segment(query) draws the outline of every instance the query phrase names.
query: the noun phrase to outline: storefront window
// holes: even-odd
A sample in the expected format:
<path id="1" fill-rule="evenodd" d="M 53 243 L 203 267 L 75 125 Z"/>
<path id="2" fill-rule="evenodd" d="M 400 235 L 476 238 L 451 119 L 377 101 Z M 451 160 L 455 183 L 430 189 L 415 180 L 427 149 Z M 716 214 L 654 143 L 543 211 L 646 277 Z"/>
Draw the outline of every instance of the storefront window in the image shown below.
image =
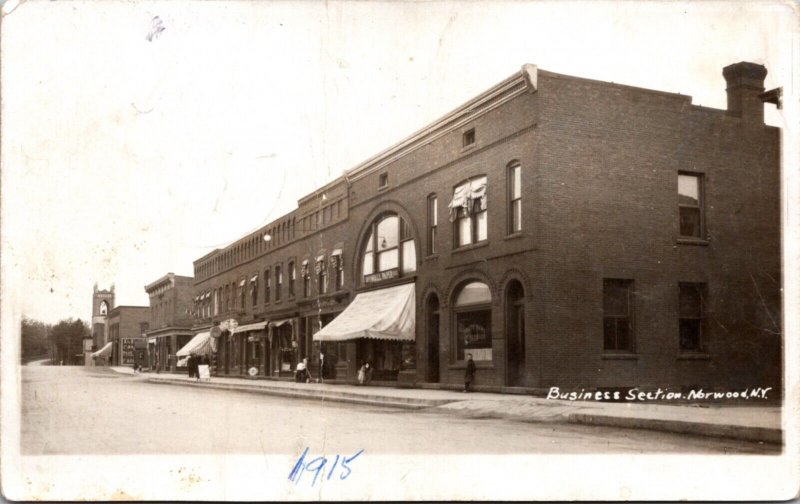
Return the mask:
<path id="1" fill-rule="evenodd" d="M 456 360 L 465 360 L 468 353 L 472 355 L 474 361 L 492 361 L 491 312 L 491 293 L 489 287 L 483 282 L 470 282 L 463 286 L 459 292 L 454 303 L 456 350 Z"/>

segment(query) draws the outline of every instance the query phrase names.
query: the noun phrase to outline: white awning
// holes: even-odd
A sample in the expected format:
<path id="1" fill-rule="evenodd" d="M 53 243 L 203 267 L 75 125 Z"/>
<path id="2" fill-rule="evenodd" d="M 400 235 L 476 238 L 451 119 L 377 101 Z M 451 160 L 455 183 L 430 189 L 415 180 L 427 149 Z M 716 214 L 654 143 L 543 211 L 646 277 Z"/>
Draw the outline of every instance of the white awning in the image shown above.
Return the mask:
<path id="1" fill-rule="evenodd" d="M 175 354 L 179 357 L 194 355 L 211 355 L 215 350 L 215 340 L 210 336 L 210 332 L 200 332 L 193 338 Z"/>
<path id="2" fill-rule="evenodd" d="M 260 275 L 256 274 L 251 277 L 250 282 L 256 282 L 258 278 L 258 276 Z"/>
<path id="3" fill-rule="evenodd" d="M 91 354 L 91 357 L 95 358 L 102 357 L 107 357 L 111 354 L 113 346 L 113 342 L 108 342 L 106 345 L 99 350 Z"/>
<path id="4" fill-rule="evenodd" d="M 325 258 L 325 255 L 323 254 L 316 256 L 316 262 L 323 262 Z"/>
<path id="5" fill-rule="evenodd" d="M 337 246 L 336 249 L 335 247 L 331 253 L 331 256 L 338 256 L 342 255 L 342 248 L 341 246 Z"/>
<path id="6" fill-rule="evenodd" d="M 302 266 L 307 266 L 309 262 L 309 260 L 308 259 L 304 259 L 302 262 Z"/>
<path id="7" fill-rule="evenodd" d="M 237 334 L 243 332 L 261 330 L 265 329 L 267 325 L 267 321 L 261 321 L 263 322 L 258 322 L 250 324 L 245 325 L 241 325 L 237 327 L 236 332 Z"/>
<path id="8" fill-rule="evenodd" d="M 244 280 L 246 279 L 242 279 L 239 284 L 240 288 L 242 285 L 243 287 L 246 281 Z"/>
<path id="9" fill-rule="evenodd" d="M 313 335 L 314 341 L 343 341 L 361 338 L 368 338 L 401 341 L 415 341 L 415 285 L 410 283 L 402 285 L 358 294 L 346 309 L 328 325 Z"/>

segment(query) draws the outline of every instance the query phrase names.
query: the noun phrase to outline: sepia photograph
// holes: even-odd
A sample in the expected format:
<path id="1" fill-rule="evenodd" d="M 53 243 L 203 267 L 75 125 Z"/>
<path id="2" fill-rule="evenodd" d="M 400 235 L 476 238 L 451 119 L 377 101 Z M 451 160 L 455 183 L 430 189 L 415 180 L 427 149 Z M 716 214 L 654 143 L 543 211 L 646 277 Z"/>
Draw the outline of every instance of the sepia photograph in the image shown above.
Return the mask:
<path id="1" fill-rule="evenodd" d="M 792 2 L 308 1 L 86 1 L 5 0 L 0 6 L 0 344 L 1 354 L 0 488 L 5 499 L 48 501 L 747 500 L 796 498 L 798 493 L 797 407 L 798 241 L 798 12 Z"/>

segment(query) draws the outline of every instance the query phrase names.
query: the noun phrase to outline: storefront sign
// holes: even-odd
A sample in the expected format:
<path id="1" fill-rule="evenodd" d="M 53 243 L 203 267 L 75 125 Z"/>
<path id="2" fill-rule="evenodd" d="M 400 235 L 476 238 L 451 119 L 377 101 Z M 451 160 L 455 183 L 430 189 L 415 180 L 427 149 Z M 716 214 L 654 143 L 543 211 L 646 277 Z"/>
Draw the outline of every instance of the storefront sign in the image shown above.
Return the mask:
<path id="1" fill-rule="evenodd" d="M 122 350 L 122 365 L 128 365 L 132 366 L 134 362 L 134 338 L 121 338 Z"/>
<path id="2" fill-rule="evenodd" d="M 373 283 L 382 281 L 390 279 L 399 278 L 399 268 L 394 268 L 392 269 L 368 275 L 365 275 L 364 279 L 366 283 Z"/>

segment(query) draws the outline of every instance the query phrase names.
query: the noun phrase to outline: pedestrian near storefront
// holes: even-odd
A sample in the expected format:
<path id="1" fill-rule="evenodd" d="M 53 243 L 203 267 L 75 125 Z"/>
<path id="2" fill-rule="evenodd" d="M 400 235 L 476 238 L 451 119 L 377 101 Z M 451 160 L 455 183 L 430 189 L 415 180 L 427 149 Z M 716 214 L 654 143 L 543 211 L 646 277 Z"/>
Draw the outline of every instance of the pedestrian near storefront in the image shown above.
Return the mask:
<path id="1" fill-rule="evenodd" d="M 465 374 L 465 386 L 463 392 L 469 392 L 475 375 L 476 367 L 471 354 L 467 354 L 467 360 Z"/>
<path id="2" fill-rule="evenodd" d="M 323 383 L 324 379 L 325 367 L 325 356 L 323 352 L 320 352 L 320 356 L 319 377 L 319 383 Z"/>

